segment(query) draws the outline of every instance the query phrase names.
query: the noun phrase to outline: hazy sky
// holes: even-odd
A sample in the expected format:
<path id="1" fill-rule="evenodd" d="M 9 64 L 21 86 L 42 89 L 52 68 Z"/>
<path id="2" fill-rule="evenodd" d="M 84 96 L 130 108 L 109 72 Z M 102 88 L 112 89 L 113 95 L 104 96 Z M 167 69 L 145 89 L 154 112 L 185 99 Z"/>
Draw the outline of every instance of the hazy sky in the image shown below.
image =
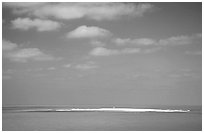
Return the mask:
<path id="1" fill-rule="evenodd" d="M 3 85 L 2 90 L 3 106 L 16 105 L 113 105 L 197 105 L 201 105 L 202 91 L 202 3 L 3 3 L 2 55 L 3 57 L 2 75 Z"/>

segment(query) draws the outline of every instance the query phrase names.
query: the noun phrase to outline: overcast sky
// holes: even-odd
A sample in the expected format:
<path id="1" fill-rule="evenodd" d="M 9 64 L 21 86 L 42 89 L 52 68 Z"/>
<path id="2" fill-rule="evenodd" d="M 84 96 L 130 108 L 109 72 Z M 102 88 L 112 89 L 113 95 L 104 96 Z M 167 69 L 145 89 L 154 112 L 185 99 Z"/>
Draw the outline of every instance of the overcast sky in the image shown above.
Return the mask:
<path id="1" fill-rule="evenodd" d="M 122 105 L 142 105 L 146 106 L 151 105 L 201 105 L 202 91 L 202 9 L 202 3 L 3 3 L 3 19 L 2 44 L 3 58 L 2 75 L 3 85 L 2 89 L 3 101 L 3 106 L 16 105 Z"/>

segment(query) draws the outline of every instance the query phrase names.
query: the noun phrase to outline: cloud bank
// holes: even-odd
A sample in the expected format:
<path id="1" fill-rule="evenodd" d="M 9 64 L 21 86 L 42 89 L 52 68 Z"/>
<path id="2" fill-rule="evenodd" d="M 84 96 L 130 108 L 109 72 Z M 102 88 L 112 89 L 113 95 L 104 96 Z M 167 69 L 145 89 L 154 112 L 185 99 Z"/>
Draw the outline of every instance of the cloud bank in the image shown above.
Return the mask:
<path id="1" fill-rule="evenodd" d="M 42 61 L 53 60 L 57 59 L 50 55 L 46 54 L 39 49 L 37 48 L 19 48 L 18 45 L 9 41 L 3 40 L 2 43 L 3 57 L 7 58 L 12 61 L 21 62 L 27 62 L 29 60 Z"/>
<path id="2" fill-rule="evenodd" d="M 89 54 L 89 55 L 94 56 L 104 56 L 117 55 L 132 54 L 148 54 L 153 53 L 159 50 L 161 50 L 161 47 L 151 48 L 147 49 L 137 48 L 131 48 L 115 49 L 110 49 L 102 47 L 97 47 L 93 49 L 92 49 Z"/>
<path id="3" fill-rule="evenodd" d="M 126 48 L 121 50 L 113 49 L 109 49 L 102 47 L 97 47 L 93 49 L 90 53 L 90 55 L 95 56 L 106 56 L 113 55 L 124 54 L 128 54 L 139 53 L 140 51 L 140 49 L 138 48 Z"/>
<path id="4" fill-rule="evenodd" d="M 155 40 L 148 38 L 141 38 L 137 39 L 123 38 L 125 39 L 119 38 L 117 38 L 112 41 L 118 45 L 134 44 L 141 45 L 151 45 L 155 43 L 156 43 Z"/>
<path id="5" fill-rule="evenodd" d="M 97 40 L 91 40 L 90 43 L 92 46 L 99 46 L 97 47 L 101 46 L 100 47 L 107 45 L 105 43 Z"/>
<path id="6" fill-rule="evenodd" d="M 116 45 L 121 46 L 128 45 L 128 44 L 144 46 L 154 45 L 167 46 L 183 45 L 187 45 L 195 43 L 201 43 L 202 39 L 202 35 L 200 34 L 194 34 L 190 36 L 183 36 L 185 35 L 180 36 L 170 37 L 171 38 L 157 40 L 149 38 L 138 38 L 134 39 L 126 38 L 117 38 L 112 40 Z"/>
<path id="7" fill-rule="evenodd" d="M 48 18 L 52 17 L 52 18 L 68 20 L 75 19 L 85 18 L 99 21 L 102 20 L 111 20 L 121 18 L 122 16 L 126 16 L 137 17 L 143 16 L 144 13 L 151 11 L 154 6 L 152 4 L 146 3 L 115 3 L 110 3 L 112 2 L 106 3 L 101 2 L 99 3 L 92 3 L 94 2 L 86 3 L 29 3 L 31 2 L 27 3 L 23 2 L 25 3 L 4 3 L 4 5 L 10 8 L 12 8 L 14 13 L 17 14 L 26 14 L 29 16 L 33 16 L 41 18 Z"/>
<path id="8" fill-rule="evenodd" d="M 75 66 L 75 68 L 81 70 L 85 70 L 94 69 L 98 67 L 94 62 L 90 61 L 84 64 L 79 64 Z"/>
<path id="9" fill-rule="evenodd" d="M 202 34 L 194 34 L 190 36 L 181 35 L 183 36 L 181 36 L 171 37 L 166 39 L 162 39 L 158 41 L 158 44 L 161 45 L 187 45 L 197 43 L 202 43 Z"/>
<path id="10" fill-rule="evenodd" d="M 16 44 L 6 40 L 2 40 L 2 50 L 5 51 L 9 51 L 17 48 L 19 46 Z"/>
<path id="11" fill-rule="evenodd" d="M 202 55 L 202 51 L 185 51 L 185 54 L 190 55 Z"/>
<path id="12" fill-rule="evenodd" d="M 12 21 L 11 22 L 13 28 L 16 29 L 24 30 L 28 30 L 33 28 L 40 32 L 45 31 L 50 31 L 55 30 L 61 27 L 60 23 L 54 21 L 48 20 L 35 19 L 31 20 L 30 18 L 18 18 Z"/>
<path id="13" fill-rule="evenodd" d="M 52 60 L 55 58 L 51 56 L 44 53 L 37 48 L 23 48 L 25 49 L 20 49 L 16 51 L 12 52 L 8 54 L 7 53 L 7 57 L 11 60 L 21 62 L 26 62 L 28 60 L 34 60 L 39 61 Z"/>
<path id="14" fill-rule="evenodd" d="M 91 27 L 85 25 L 81 25 L 83 26 L 80 26 L 74 30 L 68 33 L 67 34 L 67 38 L 91 38 L 102 37 L 106 37 L 111 35 L 111 31 L 110 33 L 108 30 L 93 26 L 89 26 Z"/>

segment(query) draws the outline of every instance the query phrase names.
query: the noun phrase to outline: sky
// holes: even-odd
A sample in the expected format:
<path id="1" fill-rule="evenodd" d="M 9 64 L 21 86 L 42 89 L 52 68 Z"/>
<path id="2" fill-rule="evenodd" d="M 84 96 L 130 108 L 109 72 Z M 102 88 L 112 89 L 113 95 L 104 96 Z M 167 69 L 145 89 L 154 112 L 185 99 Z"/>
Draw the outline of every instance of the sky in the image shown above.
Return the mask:
<path id="1" fill-rule="evenodd" d="M 202 3 L 104 3 L 13 3 L 3 3 L 2 10 L 2 92 L 3 106 L 30 105 L 103 105 L 109 106 L 130 105 L 154 106 L 159 105 L 202 105 Z"/>

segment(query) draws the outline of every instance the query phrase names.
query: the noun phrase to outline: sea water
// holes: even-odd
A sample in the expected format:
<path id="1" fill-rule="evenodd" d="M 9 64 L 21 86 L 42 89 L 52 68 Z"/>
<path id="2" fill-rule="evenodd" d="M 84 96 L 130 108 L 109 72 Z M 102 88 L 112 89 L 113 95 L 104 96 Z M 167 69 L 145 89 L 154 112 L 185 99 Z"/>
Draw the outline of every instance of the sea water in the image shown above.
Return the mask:
<path id="1" fill-rule="evenodd" d="M 90 108 L 83 107 L 77 108 L 62 106 L 64 107 L 54 106 L 38 106 L 18 106 L 16 107 L 4 107 L 2 117 L 2 125 L 3 131 L 94 131 L 157 131 L 198 131 L 202 130 L 202 114 L 201 107 L 194 106 L 176 107 L 157 107 L 152 108 L 120 107 L 105 107 L 101 108 L 97 107 L 88 107 Z"/>

